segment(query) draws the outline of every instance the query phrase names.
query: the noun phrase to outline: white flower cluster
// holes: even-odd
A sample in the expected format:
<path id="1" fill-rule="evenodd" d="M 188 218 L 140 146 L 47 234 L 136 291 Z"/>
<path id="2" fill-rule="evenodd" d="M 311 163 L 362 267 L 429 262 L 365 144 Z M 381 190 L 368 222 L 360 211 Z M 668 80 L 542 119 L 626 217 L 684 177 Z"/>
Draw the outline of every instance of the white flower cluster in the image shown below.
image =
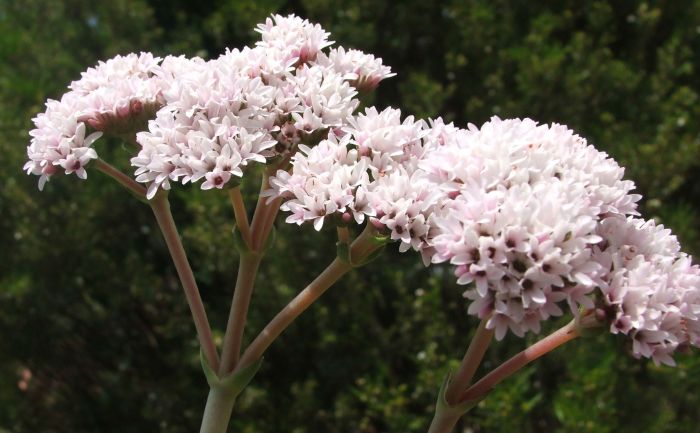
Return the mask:
<path id="1" fill-rule="evenodd" d="M 286 221 L 300 224 L 311 220 L 319 230 L 325 218 L 334 215 L 341 220 L 362 222 L 366 217 L 400 243 L 400 251 L 419 250 L 426 262 L 454 264 L 458 283 L 471 285 L 464 295 L 470 300 L 469 313 L 488 320 L 487 325 L 501 340 L 509 330 L 520 337 L 529 331 L 539 333 L 542 320 L 563 314 L 563 303 L 576 315 L 581 308 L 596 310 L 611 323 L 611 331 L 625 333 L 634 340 L 634 355 L 651 357 L 656 362 L 672 363 L 669 354 L 679 346 L 700 344 L 700 272 L 682 252 L 669 231 L 633 218 L 640 195 L 631 194 L 634 184 L 623 179 L 624 169 L 562 125 L 538 125 L 533 121 L 492 119 L 481 127 L 461 130 L 438 119 L 430 124 L 409 118 L 401 123 L 399 110 L 368 111 L 352 119 L 340 138 L 331 137 L 313 149 L 306 148 L 292 159 L 292 173 L 279 171 L 268 194 L 285 198 L 282 209 L 292 212 Z"/>
<path id="2" fill-rule="evenodd" d="M 334 70 L 341 74 L 343 78 L 350 81 L 352 86 L 359 90 L 363 90 L 368 91 L 376 88 L 380 81 L 388 77 L 394 76 L 389 67 L 383 65 L 381 59 L 377 59 L 372 55 L 366 54 L 358 50 L 350 49 L 346 51 L 342 46 L 335 49 L 331 49 L 327 56 L 322 53 L 318 59 L 318 63 L 326 67 L 330 67 Z"/>
<path id="3" fill-rule="evenodd" d="M 501 340 L 508 329 L 521 336 L 527 331 L 539 332 L 541 321 L 562 313 L 558 304 L 565 300 L 575 313 L 580 306 L 593 308 L 592 293 L 601 280 L 602 267 L 591 259 L 593 245 L 601 241 L 595 230 L 601 219 L 632 214 L 639 196 L 628 194 L 634 184 L 622 180 L 623 171 L 615 162 L 585 143 L 583 139 L 561 125 L 538 125 L 530 120 L 502 120 L 494 118 L 480 129 L 473 127 L 451 146 L 444 146 L 423 162 L 423 168 L 437 178 L 436 187 L 442 187 L 448 197 L 433 218 L 434 231 L 430 242 L 435 250 L 433 262 L 448 261 L 456 266 L 457 283 L 475 285 L 464 294 L 473 301 L 468 311 L 482 318 L 489 317 L 488 327 L 496 330 L 496 337 Z"/>
<path id="4" fill-rule="evenodd" d="M 100 125 L 99 113 L 126 115 L 133 108 L 133 104 L 155 104 L 160 95 L 161 87 L 158 79 L 153 79 L 155 71 L 159 69 L 160 58 L 155 57 L 150 53 L 141 53 L 140 55 L 132 54 L 125 56 L 117 56 L 105 62 L 99 62 L 97 66 L 82 73 L 81 79 L 73 82 L 69 86 L 74 96 L 82 100 L 84 105 L 83 110 L 78 117 L 80 121 L 86 121 L 92 125 Z"/>
<path id="5" fill-rule="evenodd" d="M 290 212 L 286 222 L 301 224 L 309 221 L 319 231 L 328 219 L 337 224 L 369 222 L 398 243 L 400 251 L 420 251 L 425 264 L 447 262 L 454 265 L 458 284 L 469 285 L 464 295 L 470 300 L 469 313 L 488 320 L 487 325 L 501 340 L 509 330 L 520 337 L 529 331 L 539 333 L 542 321 L 562 314 L 564 304 L 575 314 L 585 308 L 610 325 L 611 332 L 627 335 L 633 342 L 633 354 L 673 365 L 672 353 L 680 347 L 700 345 L 700 270 L 681 250 L 674 236 L 661 226 L 635 218 L 639 195 L 631 194 L 635 184 L 623 179 L 624 169 L 563 125 L 540 125 L 529 119 L 502 120 L 496 117 L 479 128 L 459 129 L 438 119 L 428 122 L 408 117 L 402 121 L 400 110 L 370 108 L 355 116 L 357 92 L 374 89 L 381 80 L 394 75 L 379 59 L 356 50 L 330 49 L 329 33 L 301 18 L 276 15 L 257 27 L 262 39 L 253 47 L 231 50 L 212 60 L 169 56 L 162 60 L 147 53 L 118 56 L 84 72 L 60 101 L 48 100 L 46 112 L 37 115 L 24 170 L 40 176 L 39 189 L 58 170 L 86 178 L 85 166 L 98 155 L 91 145 L 105 132 L 132 133 L 149 119 L 147 129 L 135 134 L 141 149 L 132 160 L 137 180 L 148 185 L 148 199 L 174 182 L 202 182 L 201 189 L 221 188 L 239 176 L 250 163 L 291 158 L 291 171 L 279 170 L 264 195 L 284 198 L 281 209 Z"/>
<path id="6" fill-rule="evenodd" d="M 271 188 L 267 195 L 286 198 L 281 209 L 292 212 L 286 222 L 301 224 L 307 221 L 312 221 L 316 229 L 320 231 L 326 217 L 334 216 L 346 222 L 353 219 L 359 224 L 367 217 L 373 217 L 376 224 L 386 227 L 394 240 L 401 240 L 400 250 L 404 251 L 412 247 L 418 251 L 423 244 L 428 232 L 426 217 L 439 197 L 439 192 L 435 190 L 428 180 L 425 172 L 418 170 L 417 162 L 430 142 L 427 138 L 429 133 L 427 124 L 409 117 L 402 122 L 400 111 L 390 108 L 380 112 L 370 107 L 366 112 L 350 120 L 350 125 L 321 142 L 314 148 L 300 147 L 301 151 L 292 157 L 292 173 L 281 170 L 270 181 Z"/>
<path id="7" fill-rule="evenodd" d="M 233 176 L 243 176 L 242 168 L 251 161 L 265 162 L 265 151 L 276 143 L 266 131 L 272 128 L 275 121 L 273 88 L 265 84 L 259 76 L 251 78 L 238 64 L 247 53 L 235 51 L 227 53 L 214 61 L 206 62 L 199 59 L 179 60 L 187 70 L 176 77 L 168 90 L 164 92 L 165 105 L 158 111 L 154 120 L 149 121 L 148 131 L 137 133 L 137 142 L 142 146 L 139 154 L 131 160 L 136 169 L 137 181 L 149 184 L 148 198 L 152 197 L 159 187 L 170 189 L 169 180 L 192 182 L 205 178 L 202 188 L 222 187 Z"/>
<path id="8" fill-rule="evenodd" d="M 681 252 L 678 242 L 668 229 L 655 225 L 653 221 L 645 221 L 631 217 L 626 219 L 608 218 L 600 224 L 598 233 L 605 240 L 594 247 L 593 260 L 601 264 L 606 273 L 603 277 L 604 284 L 600 286 L 603 296 L 598 308 L 601 318 L 609 320 L 611 332 L 626 334 L 633 340 L 633 355 L 651 358 L 657 363 L 675 365 L 671 355 L 677 348 L 700 345 L 700 269 L 692 265 L 690 257 Z"/>
<path id="9" fill-rule="evenodd" d="M 81 79 L 71 83 L 69 92 L 63 95 L 60 101 L 50 99 L 46 104 L 46 111 L 38 115 L 34 120 L 36 128 L 29 132 L 32 138 L 27 150 L 28 161 L 23 168 L 29 173 L 40 176 L 38 189 L 42 189 L 46 181 L 61 168 L 67 174 L 74 173 L 84 179 L 87 175 L 84 167 L 92 159 L 97 159 L 97 154 L 91 146 L 102 135 L 102 131 L 111 123 L 128 120 L 133 116 L 138 116 L 154 108 L 150 107 L 159 103 L 161 83 L 154 75 L 160 59 L 154 57 L 149 53 L 118 56 L 84 72 Z M 87 134 L 87 126 L 99 131 Z"/>
<path id="10" fill-rule="evenodd" d="M 268 158 L 294 151 L 298 143 L 317 141 L 330 130 L 344 127 L 359 102 L 355 97 L 358 91 L 350 85 L 357 76 L 348 76 L 346 70 L 335 70 L 335 63 L 316 59 L 328 59 L 321 50 L 331 44 L 322 28 L 299 18 L 275 16 L 257 28 L 263 38 L 255 47 L 229 51 L 217 59 L 207 62 L 199 62 L 186 73 L 178 76 L 169 90 L 164 92 L 165 104 L 149 124 L 148 131 L 136 135 L 143 149 L 131 162 L 136 168 L 137 181 L 149 183 L 148 198 L 152 197 L 158 188 L 169 189 L 170 181 L 195 182 L 204 178 L 203 189 L 222 188 L 233 176 L 241 177 L 245 166 L 251 162 L 265 162 Z M 388 69 L 382 69 L 380 59 L 371 58 L 378 66 L 367 65 L 369 56 L 358 55 L 348 62 L 359 62 L 355 69 L 365 68 L 375 74 L 379 71 L 383 75 L 374 77 L 379 80 L 391 75 Z"/>
<path id="11" fill-rule="evenodd" d="M 291 64 L 304 63 L 314 61 L 321 50 L 334 43 L 328 40 L 329 33 L 317 24 L 312 24 L 307 21 L 295 16 L 288 16 L 274 15 L 263 24 L 259 24 L 255 30 L 261 34 L 261 41 L 257 43 L 257 46 L 268 49 L 273 52 L 278 53 L 287 61 L 291 60 Z"/>
<path id="12" fill-rule="evenodd" d="M 393 75 L 381 60 L 354 50 L 337 49 L 325 54 L 322 50 L 332 44 L 323 28 L 297 17 L 276 15 L 257 27 L 262 37 L 255 47 L 232 50 L 211 61 L 169 56 L 162 60 L 149 54 L 118 56 L 83 73 L 82 79 L 71 84 L 71 90 L 59 101 L 48 101 L 47 111 L 36 118 L 25 169 L 30 173 L 41 175 L 40 186 L 61 167 L 67 172 L 86 178 L 85 164 L 98 156 L 91 144 L 105 132 L 135 133 L 148 118 L 148 129 L 135 135 L 142 149 L 132 160 L 138 182 L 148 183 L 148 198 L 152 198 L 159 188 L 168 189 L 171 181 L 194 182 L 204 179 L 202 189 L 221 188 L 234 177 L 241 177 L 247 164 L 255 161 L 265 163 L 269 158 L 293 152 L 300 142 L 315 143 L 331 130 L 346 127 L 348 119 L 359 103 L 355 86 L 372 89 L 380 81 Z"/>

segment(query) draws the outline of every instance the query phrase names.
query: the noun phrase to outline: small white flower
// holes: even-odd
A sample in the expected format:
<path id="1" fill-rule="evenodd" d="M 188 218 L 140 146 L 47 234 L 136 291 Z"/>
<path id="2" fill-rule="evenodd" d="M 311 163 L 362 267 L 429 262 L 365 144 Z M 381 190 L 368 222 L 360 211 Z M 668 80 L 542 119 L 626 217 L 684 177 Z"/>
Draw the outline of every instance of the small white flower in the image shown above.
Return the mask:
<path id="1" fill-rule="evenodd" d="M 359 90 L 367 91 L 376 88 L 380 81 L 395 75 L 388 66 L 383 66 L 381 58 L 376 58 L 370 54 L 366 54 L 358 50 L 350 49 L 346 51 L 342 46 L 335 49 L 331 49 L 328 55 L 320 53 L 316 63 L 322 66 L 331 68 L 354 87 Z"/>

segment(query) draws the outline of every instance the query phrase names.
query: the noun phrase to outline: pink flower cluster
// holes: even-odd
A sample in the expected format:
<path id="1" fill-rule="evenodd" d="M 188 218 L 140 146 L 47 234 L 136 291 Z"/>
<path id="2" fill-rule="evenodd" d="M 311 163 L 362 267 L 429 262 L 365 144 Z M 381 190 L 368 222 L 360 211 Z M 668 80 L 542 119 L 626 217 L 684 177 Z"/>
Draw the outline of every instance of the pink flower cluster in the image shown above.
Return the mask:
<path id="1" fill-rule="evenodd" d="M 463 296 L 470 300 L 469 313 L 485 320 L 500 340 L 509 331 L 519 336 L 540 330 L 542 321 L 563 314 L 566 307 L 576 315 L 584 308 L 609 325 L 610 331 L 630 337 L 634 354 L 672 365 L 672 353 L 682 347 L 700 345 L 700 269 L 681 251 L 675 237 L 661 226 L 636 218 L 639 195 L 631 194 L 635 184 L 623 179 L 624 169 L 563 125 L 539 125 L 531 120 L 493 118 L 480 128 L 460 129 L 439 119 L 428 122 L 408 117 L 402 120 L 400 110 L 370 108 L 356 115 L 358 91 L 373 90 L 380 81 L 395 74 L 376 57 L 341 47 L 330 49 L 329 34 L 319 26 L 297 17 L 276 15 L 257 27 L 261 40 L 253 47 L 230 50 L 214 60 L 170 56 L 160 59 L 146 53 L 118 56 L 84 72 L 60 101 L 48 100 L 45 112 L 36 116 L 25 171 L 39 176 L 39 189 L 57 171 L 86 178 L 86 164 L 99 157 L 92 144 L 105 133 L 135 133 L 141 150 L 132 160 L 137 181 L 148 185 L 148 199 L 175 182 L 201 182 L 201 189 L 221 188 L 243 176 L 245 168 L 254 162 L 291 161 L 291 170 L 279 170 L 264 195 L 284 198 L 280 209 L 290 212 L 286 222 L 301 224 L 309 222 L 319 231 L 325 224 L 370 223 L 399 243 L 399 251 L 419 251 L 425 264 L 448 262 L 454 266 L 457 283 L 468 287 Z"/>
<path id="2" fill-rule="evenodd" d="M 39 189 L 42 189 L 46 181 L 54 174 L 62 168 L 66 174 L 74 173 L 83 179 L 87 177 L 85 166 L 90 160 L 97 158 L 97 153 L 91 146 L 101 135 L 110 122 L 126 119 L 135 115 L 139 115 L 151 105 L 159 104 L 162 82 L 155 73 L 159 68 L 160 59 L 153 57 L 149 52 L 116 57 L 87 70 L 80 80 L 72 82 L 69 86 L 71 90 L 63 95 L 60 101 L 50 99 L 46 104 L 46 111 L 38 115 L 34 120 L 36 128 L 29 132 L 32 138 L 27 150 L 28 161 L 23 168 L 29 173 L 39 175 Z M 88 134 L 88 127 L 97 130 Z"/>
<path id="3" fill-rule="evenodd" d="M 75 173 L 82 178 L 86 177 L 85 165 L 98 156 L 92 145 L 104 132 L 135 133 L 148 118 L 148 129 L 135 135 L 142 149 L 132 160 L 137 181 L 148 184 L 148 198 L 152 198 L 159 188 L 168 189 L 171 181 L 195 182 L 203 179 L 202 189 L 221 188 L 234 177 L 242 177 L 243 169 L 251 162 L 266 162 L 268 158 L 294 151 L 299 142 L 319 140 L 329 129 L 343 127 L 359 103 L 355 86 L 370 90 L 382 80 L 393 75 L 381 60 L 354 50 L 335 49 L 326 54 L 322 50 L 332 44 L 323 28 L 297 17 L 276 15 L 257 27 L 262 37 L 255 47 L 229 51 L 212 61 L 169 56 L 162 60 L 147 53 L 118 56 L 84 72 L 81 80 L 74 82 L 60 101 L 48 101 L 46 112 L 38 115 L 27 152 L 29 160 L 24 168 L 29 173 L 40 175 L 39 188 L 61 167 L 66 174 Z"/>
<path id="4" fill-rule="evenodd" d="M 299 224 L 312 220 L 318 230 L 327 218 L 360 223 L 366 218 L 401 244 L 399 249 L 420 251 L 426 263 L 450 262 L 454 266 L 458 284 L 469 285 L 464 297 L 470 299 L 469 313 L 488 320 L 487 325 L 501 340 L 509 330 L 520 337 L 529 331 L 539 333 L 542 321 L 562 314 L 564 304 L 576 315 L 581 309 L 596 310 L 597 317 L 610 323 L 611 332 L 627 334 L 633 341 L 633 354 L 672 364 L 670 354 L 680 346 L 700 344 L 700 272 L 682 252 L 670 231 L 633 217 L 640 195 L 630 194 L 635 184 L 623 179 L 623 168 L 563 125 L 539 125 L 528 119 L 492 119 L 480 128 L 459 129 L 438 119 L 428 124 L 410 117 L 401 122 L 399 110 L 368 110 L 314 148 L 305 148 L 292 158 L 292 172 L 279 171 L 267 194 L 285 198 L 282 209 L 292 212 L 286 221 Z"/>
<path id="5" fill-rule="evenodd" d="M 286 198 L 281 208 L 291 213 L 286 222 L 300 224 L 311 220 L 317 230 L 321 229 L 326 218 L 334 215 L 346 221 L 353 219 L 359 224 L 368 217 L 387 227 L 393 239 L 401 241 L 400 249 L 404 251 L 412 247 L 417 250 L 423 245 L 428 228 L 426 217 L 432 210 L 432 205 L 437 202 L 438 194 L 428 180 L 425 172 L 418 169 L 418 163 L 432 141 L 427 139 L 430 131 L 427 124 L 409 117 L 401 121 L 401 111 L 389 108 L 381 112 L 369 107 L 366 112 L 353 118 L 347 127 L 332 132 L 327 140 L 323 140 L 315 148 L 300 147 L 301 151 L 292 157 L 293 169 L 291 173 L 281 170 L 270 180 L 271 188 L 267 195 Z"/>
<path id="6" fill-rule="evenodd" d="M 323 29 L 297 17 L 276 16 L 257 27 L 262 39 L 255 47 L 229 51 L 217 59 L 208 62 L 198 61 L 188 67 L 188 72 L 179 74 L 171 87 L 163 93 L 165 104 L 149 124 L 148 131 L 137 133 L 137 139 L 143 150 L 131 161 L 136 169 L 137 181 L 149 184 L 148 197 L 152 197 L 158 188 L 169 189 L 170 181 L 195 182 L 203 178 L 202 189 L 221 188 L 235 177 L 242 177 L 245 166 L 252 162 L 264 162 L 269 158 L 295 151 L 297 145 L 327 134 L 330 129 L 343 127 L 359 103 L 353 83 L 358 80 L 377 82 L 391 75 L 388 68 L 382 67 L 381 60 L 361 53 L 348 60 L 340 71 L 321 50 L 332 43 Z M 366 75 L 347 75 L 347 67 Z"/>
<path id="7" fill-rule="evenodd" d="M 594 247 L 593 260 L 601 265 L 605 271 L 597 313 L 609 321 L 611 332 L 624 334 L 633 339 L 633 355 L 652 358 L 655 362 L 675 365 L 671 355 L 677 349 L 700 344 L 700 269 L 691 263 L 691 258 L 682 252 L 676 239 L 669 230 L 652 222 L 630 217 L 626 219 L 610 218 L 603 221 L 598 228 L 598 233 L 604 240 Z"/>

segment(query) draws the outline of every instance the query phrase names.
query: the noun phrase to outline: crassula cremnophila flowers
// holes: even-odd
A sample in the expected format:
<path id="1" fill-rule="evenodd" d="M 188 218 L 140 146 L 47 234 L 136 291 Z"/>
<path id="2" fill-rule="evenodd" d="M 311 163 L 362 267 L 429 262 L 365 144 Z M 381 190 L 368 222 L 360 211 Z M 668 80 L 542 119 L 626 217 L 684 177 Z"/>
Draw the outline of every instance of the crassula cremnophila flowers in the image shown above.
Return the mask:
<path id="1" fill-rule="evenodd" d="M 623 178 L 624 169 L 563 125 L 540 125 L 529 119 L 492 119 L 480 128 L 459 129 L 438 119 L 429 123 L 408 118 L 401 122 L 399 110 L 369 110 L 350 119 L 350 126 L 336 132 L 313 148 L 304 148 L 292 158 L 292 172 L 279 171 L 268 194 L 285 198 L 282 209 L 292 212 L 286 221 L 300 224 L 309 220 L 319 230 L 327 217 L 336 216 L 336 220 L 361 222 L 366 218 L 401 244 L 399 250 L 419 250 L 426 263 L 453 263 L 458 284 L 469 286 L 463 295 L 470 301 L 469 313 L 488 320 L 487 327 L 495 330 L 497 340 L 503 338 L 508 330 L 521 337 L 527 331 L 540 333 L 541 322 L 568 309 L 577 316 L 582 309 L 594 311 L 616 333 L 624 333 L 632 339 L 634 355 L 652 358 L 657 363 L 674 364 L 670 354 L 681 346 L 698 345 L 700 334 L 700 271 L 680 249 L 675 237 L 654 222 L 636 219 L 638 195 L 631 193 L 635 184 Z"/>
<path id="2" fill-rule="evenodd" d="M 490 388 L 525 364 L 580 334 L 571 324 L 543 339 L 470 386 L 476 369 L 493 336 L 501 341 L 509 331 L 518 336 L 541 332 L 542 322 L 570 311 L 579 325 L 602 326 L 630 338 L 633 355 L 673 366 L 675 351 L 700 344 L 700 271 L 667 228 L 639 217 L 633 182 L 623 179 L 624 169 L 562 124 L 540 125 L 531 119 L 492 119 L 480 127 L 461 129 L 438 118 L 428 121 L 405 116 L 396 108 L 367 108 L 358 113 L 359 96 L 395 74 L 380 59 L 353 49 L 331 48 L 328 31 L 299 17 L 274 15 L 256 28 L 261 37 L 255 46 L 229 50 L 213 60 L 170 55 L 160 59 L 148 53 L 121 55 L 88 69 L 59 100 L 50 100 L 34 121 L 25 171 L 39 176 L 39 188 L 59 172 L 87 178 L 86 166 L 99 157 L 94 145 L 104 135 L 126 136 L 138 146 L 131 160 L 133 179 L 100 159 L 96 165 L 152 207 L 183 285 L 202 347 L 204 369 L 211 389 L 203 418 L 201 433 L 225 433 L 235 398 L 255 373 L 263 353 L 291 322 L 347 271 L 366 263 L 386 242 L 395 241 L 400 252 L 418 251 L 425 265 L 452 264 L 457 285 L 463 285 L 469 314 L 482 320 L 454 382 L 445 381 L 430 433 L 444 432 Z M 241 260 L 229 322 L 220 355 L 164 193 L 178 183 L 198 183 L 203 190 L 228 188 L 235 215 Z M 241 344 L 246 315 L 258 267 L 278 210 L 288 211 L 287 223 L 312 225 L 316 230 L 335 225 L 339 239 L 338 257 L 267 325 L 241 355 Z M 238 183 L 252 164 L 266 165 L 259 199 L 250 224 Z M 349 226 L 364 226 L 364 230 L 351 242 Z"/>
<path id="3" fill-rule="evenodd" d="M 246 165 L 253 161 L 263 163 L 269 159 L 294 149 L 299 141 L 314 134 L 325 134 L 328 129 L 342 127 L 359 102 L 355 85 L 372 89 L 383 79 L 393 75 L 381 60 L 355 50 L 335 49 L 326 54 L 322 50 L 331 44 L 327 33 L 319 27 L 297 17 L 276 16 L 257 28 L 263 38 L 255 47 L 231 50 L 211 61 L 169 56 L 162 60 L 147 53 L 118 56 L 86 71 L 81 79 L 71 84 L 71 90 L 58 101 L 48 101 L 46 112 L 37 116 L 25 168 L 30 173 L 40 175 L 40 188 L 58 170 L 86 178 L 85 165 L 98 156 L 92 145 L 104 131 L 114 132 L 149 114 L 148 130 L 139 132 L 135 137 L 142 148 L 131 162 L 136 168 L 137 180 L 148 185 L 150 198 L 160 188 L 169 189 L 171 181 L 196 182 L 204 179 L 202 189 L 221 188 L 234 176 L 240 178 Z"/>

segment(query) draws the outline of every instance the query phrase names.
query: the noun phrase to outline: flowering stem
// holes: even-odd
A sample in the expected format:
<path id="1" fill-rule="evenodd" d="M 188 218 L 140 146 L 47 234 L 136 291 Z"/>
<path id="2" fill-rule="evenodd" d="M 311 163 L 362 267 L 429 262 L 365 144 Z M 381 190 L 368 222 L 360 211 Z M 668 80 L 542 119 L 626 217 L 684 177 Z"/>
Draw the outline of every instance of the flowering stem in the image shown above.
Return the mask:
<path id="1" fill-rule="evenodd" d="M 343 243 L 349 243 L 350 239 L 350 235 L 349 231 L 347 227 L 343 227 L 339 226 L 337 228 L 337 232 L 338 240 Z"/>
<path id="2" fill-rule="evenodd" d="M 98 169 L 112 178 L 151 206 L 177 271 L 186 296 L 195 325 L 201 347 L 207 360 L 213 368 L 218 368 L 219 361 L 211 330 L 195 279 L 180 239 L 178 231 L 171 213 L 169 203 L 166 195 L 158 195 L 152 200 L 146 201 L 146 188 L 113 166 L 101 159 L 96 159 L 95 164 Z"/>
<path id="3" fill-rule="evenodd" d="M 200 433 L 226 433 L 236 399 L 236 396 L 222 389 L 212 387 L 209 392 L 201 424 Z"/>
<path id="4" fill-rule="evenodd" d="M 459 412 L 447 411 L 437 412 L 436 413 L 432 420 L 427 433 L 450 433 L 454 428 L 457 423 L 463 414 L 464 413 Z"/>
<path id="5" fill-rule="evenodd" d="M 337 258 L 302 291 L 293 299 L 273 318 L 248 347 L 243 354 L 235 370 L 237 371 L 250 365 L 261 357 L 265 351 L 280 334 L 302 313 L 326 291 L 335 282 L 352 268 L 352 264 L 345 260 Z M 374 232 L 369 224 L 363 232 L 353 243 L 351 247 L 351 257 L 361 260 L 379 247 L 371 242 Z"/>
<path id="6" fill-rule="evenodd" d="M 227 429 L 236 398 L 241 393 L 256 374 L 262 362 L 258 362 L 251 366 L 236 373 L 221 377 L 207 365 L 206 361 L 202 359 L 202 365 L 203 371 L 209 385 L 210 390 L 203 416 L 200 433 L 225 433 Z"/>
<path id="7" fill-rule="evenodd" d="M 264 251 L 264 245 L 269 235 L 281 201 L 277 199 L 269 204 L 265 204 L 266 198 L 261 195 L 269 186 L 269 174 L 266 170 L 261 183 L 261 194 L 258 199 L 251 226 L 247 230 L 249 236 L 245 240 L 248 246 L 248 251 L 242 253 L 239 262 L 239 269 L 222 350 L 222 361 L 219 368 L 219 374 L 224 375 L 234 370 L 239 358 L 246 320 L 255 280 Z M 233 198 L 236 193 L 232 193 L 232 203 L 237 201 L 241 204 L 234 203 L 234 214 L 236 208 L 244 209 L 242 198 L 238 190 L 238 199 Z M 239 218 L 237 213 L 236 217 L 238 222 Z M 243 231 L 239 225 L 239 230 Z"/>
<path id="8" fill-rule="evenodd" d="M 109 176 L 131 192 L 138 196 L 140 199 L 144 200 L 146 196 L 146 188 L 113 166 L 101 159 L 97 159 L 93 162 L 96 165 L 97 169 Z"/>
<path id="9" fill-rule="evenodd" d="M 263 197 L 262 193 L 269 188 L 269 174 L 267 169 L 263 174 L 261 185 L 260 192 L 254 213 L 253 219 L 251 223 L 251 239 L 252 241 L 251 248 L 256 249 L 261 243 L 260 238 L 263 234 L 260 226 L 265 222 L 266 219 L 264 215 L 268 210 L 268 206 L 266 204 L 266 197 Z"/>
<path id="10" fill-rule="evenodd" d="M 235 366 L 239 358 L 244 329 L 255 280 L 262 255 L 254 252 L 245 254 L 241 254 L 237 279 L 222 349 L 222 357 L 219 372 L 221 377 L 231 372 Z"/>
<path id="11" fill-rule="evenodd" d="M 260 358 L 264 352 L 277 337 L 304 311 L 327 290 L 327 289 L 352 268 L 350 264 L 338 258 L 337 258 L 301 292 L 281 310 L 259 334 L 246 350 L 241 358 L 239 366 L 243 367 Z"/>
<path id="12" fill-rule="evenodd" d="M 159 194 L 149 202 L 165 240 L 169 251 L 184 289 L 197 332 L 200 344 L 205 357 L 212 369 L 218 369 L 219 363 L 218 355 L 204 306 L 192 271 L 178 233 L 170 208 L 169 202 L 166 195 Z"/>
<path id="13" fill-rule="evenodd" d="M 251 247 L 250 229 L 248 221 L 248 218 L 243 199 L 240 190 L 240 186 L 236 186 L 236 187 L 229 189 L 229 195 L 234 213 L 236 225 L 248 247 Z"/>
<path id="14" fill-rule="evenodd" d="M 457 404 L 461 393 L 464 390 L 470 385 L 475 374 L 493 338 L 494 331 L 487 329 L 486 325 L 489 317 L 482 319 L 467 350 L 457 373 L 447 386 L 445 397 L 448 404 Z"/>
<path id="15" fill-rule="evenodd" d="M 276 217 L 279 211 L 280 206 L 282 202 L 282 198 L 276 198 L 266 205 L 266 209 L 264 214 L 264 218 L 262 229 L 262 234 L 259 238 L 259 242 L 257 246 L 258 249 L 264 248 L 265 243 L 269 236 Z"/>
<path id="16" fill-rule="evenodd" d="M 492 389 L 496 385 L 516 372 L 531 362 L 571 340 L 579 336 L 579 332 L 575 325 L 575 321 L 573 321 L 514 356 L 504 363 L 489 373 L 464 392 L 460 397 L 460 401 L 464 401 L 482 397 Z"/>

